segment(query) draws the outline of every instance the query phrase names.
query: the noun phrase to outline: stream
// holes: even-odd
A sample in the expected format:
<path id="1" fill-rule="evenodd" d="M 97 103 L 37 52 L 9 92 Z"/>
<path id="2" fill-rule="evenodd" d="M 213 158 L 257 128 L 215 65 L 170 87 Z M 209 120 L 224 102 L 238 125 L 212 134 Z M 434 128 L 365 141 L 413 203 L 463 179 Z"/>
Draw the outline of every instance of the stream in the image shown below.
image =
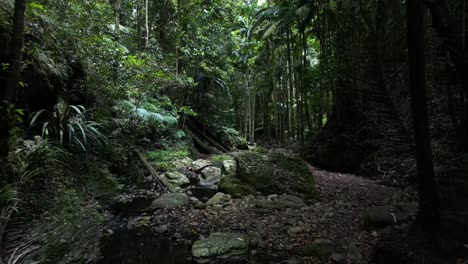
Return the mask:
<path id="1" fill-rule="evenodd" d="M 141 215 L 142 211 L 149 207 L 155 198 L 153 197 L 136 197 L 129 202 L 116 204 L 114 209 L 115 213 L 115 217 L 107 226 L 112 230 L 112 234 L 103 236 L 100 241 L 101 257 L 98 263 L 101 264 L 169 264 L 188 264 L 193 263 L 191 252 L 192 243 L 197 239 L 196 237 L 174 240 L 167 236 L 159 235 L 152 231 L 151 227 L 145 226 L 131 229 L 127 228 L 128 218 L 135 217 Z M 196 197 L 201 201 L 205 202 L 215 194 L 218 190 L 211 188 L 207 188 L 203 186 L 193 186 L 190 190 L 192 196 Z M 274 261 L 271 257 L 259 255 L 249 255 L 248 260 L 239 263 L 265 264 L 274 263 L 278 263 L 278 260 Z"/>

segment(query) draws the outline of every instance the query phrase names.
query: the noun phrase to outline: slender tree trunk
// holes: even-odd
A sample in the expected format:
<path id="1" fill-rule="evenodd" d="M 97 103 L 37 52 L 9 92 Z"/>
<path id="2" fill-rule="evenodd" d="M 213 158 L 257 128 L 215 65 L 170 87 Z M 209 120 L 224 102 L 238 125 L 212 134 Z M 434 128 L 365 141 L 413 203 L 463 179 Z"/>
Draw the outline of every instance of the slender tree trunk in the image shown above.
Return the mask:
<path id="1" fill-rule="evenodd" d="M 9 151 L 9 146 L 8 142 L 9 138 L 9 118 L 8 109 L 10 105 L 15 105 L 17 98 L 17 90 L 20 79 L 22 56 L 24 41 L 25 16 L 26 6 L 26 0 L 15 0 L 14 9 L 13 26 L 10 47 L 10 59 L 8 80 L 6 89 L 1 91 L 0 128 L 0 164 L 4 165 L 3 159 L 7 158 Z M 2 176 L 0 183 L 3 183 L 5 180 Z M 5 177 L 7 175 L 0 175 Z"/>
<path id="2" fill-rule="evenodd" d="M 431 142 L 429 130 L 429 121 L 427 107 L 426 91 L 425 60 L 424 54 L 425 40 L 425 31 L 426 31 L 424 19 L 425 13 L 424 11 L 423 0 L 408 0 L 407 5 L 408 48 L 408 54 L 410 74 L 411 99 L 413 116 L 414 130 L 415 151 L 419 189 L 419 209 L 416 221 L 416 224 L 425 231 L 432 234 L 440 229 L 440 204 L 434 170 L 432 160 Z"/>
<path id="3" fill-rule="evenodd" d="M 149 0 L 145 0 L 145 18 L 146 36 L 146 48 L 148 48 L 149 44 L 149 37 L 150 33 L 149 24 Z"/>
<path id="4" fill-rule="evenodd" d="M 137 36 L 137 46 L 138 52 L 141 52 L 141 34 L 140 17 L 140 0 L 136 0 L 136 18 Z"/>
<path id="5" fill-rule="evenodd" d="M 115 5 L 115 37 L 117 41 L 119 40 L 120 30 L 120 19 L 121 5 L 120 0 L 116 0 Z"/>
<path id="6" fill-rule="evenodd" d="M 182 12 L 181 4 L 181 0 L 177 0 L 177 23 L 176 38 L 175 57 L 175 68 L 176 76 L 178 76 L 179 70 L 179 50 L 180 42 L 181 18 L 181 10 Z"/>

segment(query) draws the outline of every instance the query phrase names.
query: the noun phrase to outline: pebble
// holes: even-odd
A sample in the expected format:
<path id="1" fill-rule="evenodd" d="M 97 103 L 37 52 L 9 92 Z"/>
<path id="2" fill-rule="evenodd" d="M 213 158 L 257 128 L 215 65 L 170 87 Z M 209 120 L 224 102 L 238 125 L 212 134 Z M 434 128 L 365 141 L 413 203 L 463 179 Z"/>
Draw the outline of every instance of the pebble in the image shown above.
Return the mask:
<path id="1" fill-rule="evenodd" d="M 162 234 L 168 231 L 168 226 L 166 225 L 163 225 L 159 226 L 154 226 L 152 227 L 153 231 L 154 231 L 159 234 Z"/>

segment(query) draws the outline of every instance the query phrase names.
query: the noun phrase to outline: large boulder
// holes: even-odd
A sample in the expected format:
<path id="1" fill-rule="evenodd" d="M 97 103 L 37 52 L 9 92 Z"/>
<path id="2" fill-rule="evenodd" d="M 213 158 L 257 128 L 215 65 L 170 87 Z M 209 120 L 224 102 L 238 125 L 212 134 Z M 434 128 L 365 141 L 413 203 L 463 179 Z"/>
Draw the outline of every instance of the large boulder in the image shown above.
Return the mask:
<path id="1" fill-rule="evenodd" d="M 229 159 L 231 160 L 224 160 L 222 164 L 222 170 L 224 175 L 235 175 L 237 170 L 237 162 L 233 159 Z"/>
<path id="2" fill-rule="evenodd" d="M 251 186 L 241 181 L 233 176 L 227 176 L 222 178 L 219 185 L 219 189 L 224 192 L 236 198 L 238 198 L 250 195 L 254 195 L 255 193 L 255 189 Z"/>
<path id="3" fill-rule="evenodd" d="M 202 159 L 198 159 L 192 163 L 192 167 L 194 171 L 199 172 L 205 168 L 209 166 L 212 166 L 212 162 L 207 160 Z"/>
<path id="4" fill-rule="evenodd" d="M 188 157 L 186 157 L 172 161 L 173 170 L 176 171 L 182 170 L 188 168 L 192 166 L 193 162 L 193 160 L 192 159 Z"/>
<path id="5" fill-rule="evenodd" d="M 175 208 L 185 206 L 189 204 L 189 199 L 187 195 L 183 193 L 166 193 L 168 194 L 163 194 L 162 196 L 155 200 L 153 202 L 150 207 L 152 209 L 173 208 Z"/>
<path id="6" fill-rule="evenodd" d="M 418 202 L 408 202 L 404 203 L 401 203 L 394 206 L 390 205 L 376 206 L 365 209 L 364 214 L 364 221 L 366 225 L 377 227 L 382 227 L 395 224 L 401 222 L 407 221 L 412 218 L 416 216 L 418 206 Z"/>
<path id="7" fill-rule="evenodd" d="M 183 173 L 177 172 L 167 172 L 161 175 L 161 180 L 168 184 L 171 190 L 175 190 L 178 187 L 182 187 L 182 186 L 190 183 L 190 181 Z"/>
<path id="8" fill-rule="evenodd" d="M 249 238 L 245 235 L 236 233 L 212 233 L 207 239 L 196 241 L 192 247 L 192 255 L 195 262 L 200 263 L 217 262 L 222 263 L 226 262 L 246 260 L 248 255 Z"/>
<path id="9" fill-rule="evenodd" d="M 300 157 L 292 155 L 259 153 L 253 152 L 241 152 L 236 159 L 238 168 L 236 177 L 240 179 L 241 181 L 250 185 L 257 190 L 265 194 L 286 193 L 306 197 L 310 197 L 314 195 L 314 178 L 307 165 Z"/>
<path id="10" fill-rule="evenodd" d="M 203 185 L 215 185 L 219 183 L 221 179 L 222 175 L 221 169 L 216 167 L 210 166 L 205 168 L 201 171 L 201 173 L 203 177 L 200 181 L 200 184 Z"/>

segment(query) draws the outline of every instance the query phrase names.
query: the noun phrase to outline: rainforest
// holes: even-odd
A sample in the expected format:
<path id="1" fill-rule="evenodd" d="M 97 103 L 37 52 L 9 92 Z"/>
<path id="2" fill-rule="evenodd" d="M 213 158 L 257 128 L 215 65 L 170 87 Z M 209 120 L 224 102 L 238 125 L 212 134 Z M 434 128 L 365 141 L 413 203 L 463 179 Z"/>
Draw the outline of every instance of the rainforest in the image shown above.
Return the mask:
<path id="1" fill-rule="evenodd" d="M 254 264 L 337 263 L 415 264 L 468 263 L 468 5 L 462 0 L 37 0 L 0 0 L 0 264 L 70 264 L 74 263 L 131 264 L 250 263 Z"/>

